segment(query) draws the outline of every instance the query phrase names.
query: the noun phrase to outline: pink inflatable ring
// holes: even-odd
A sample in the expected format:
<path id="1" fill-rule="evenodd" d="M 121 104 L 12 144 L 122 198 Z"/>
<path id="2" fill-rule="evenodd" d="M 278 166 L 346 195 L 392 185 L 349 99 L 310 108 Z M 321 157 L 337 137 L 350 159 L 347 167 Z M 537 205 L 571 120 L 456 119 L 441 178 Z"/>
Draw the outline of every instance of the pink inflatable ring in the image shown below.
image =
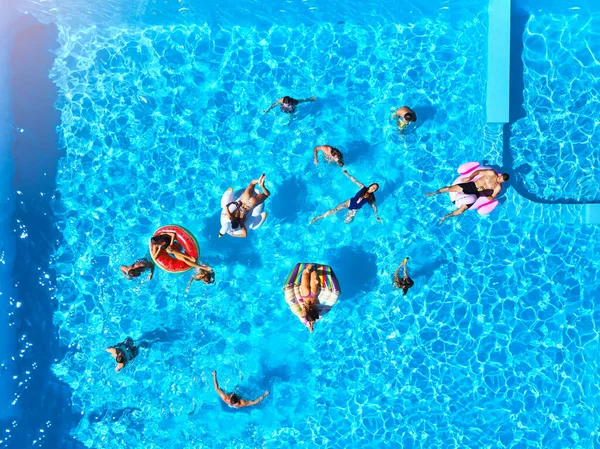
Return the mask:
<path id="1" fill-rule="evenodd" d="M 468 210 L 476 209 L 479 214 L 486 215 L 492 212 L 498 204 L 497 200 L 490 200 L 486 197 L 476 197 L 476 195 L 459 192 L 450 192 L 449 194 L 452 202 L 459 208 L 464 205 L 472 204 L 471 205 Z M 490 167 L 482 166 L 477 162 L 468 162 L 461 165 L 457 170 L 460 176 L 451 184 L 454 185 L 466 182 L 466 178 L 471 174 L 477 170 L 481 170 L 490 169 Z M 471 181 L 475 181 L 480 178 L 480 175 L 473 178 Z"/>

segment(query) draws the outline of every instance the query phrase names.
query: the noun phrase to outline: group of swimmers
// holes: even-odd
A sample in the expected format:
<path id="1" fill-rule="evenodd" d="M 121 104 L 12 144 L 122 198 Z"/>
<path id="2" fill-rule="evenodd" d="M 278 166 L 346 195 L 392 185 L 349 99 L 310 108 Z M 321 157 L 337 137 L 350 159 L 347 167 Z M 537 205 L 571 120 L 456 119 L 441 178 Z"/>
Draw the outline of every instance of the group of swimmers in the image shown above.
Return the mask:
<path id="1" fill-rule="evenodd" d="M 461 202 L 455 211 L 444 216 L 440 221 L 442 224 L 447 218 L 459 215 L 468 210 L 479 197 L 484 196 L 491 200 L 495 198 L 500 191 L 502 183 L 508 180 L 508 174 L 500 174 L 489 168 L 475 171 L 461 183 L 441 188 L 425 196 L 454 192 L 463 194 Z M 243 238 L 247 236 L 246 219 L 251 212 L 270 197 L 270 192 L 265 185 L 266 177 L 263 173 L 258 179 L 252 180 L 239 198 L 225 205 L 224 210 L 231 225 L 231 229 L 240 230 L 234 236 Z M 166 232 L 151 237 L 150 242 L 151 258 L 155 259 L 163 252 L 195 269 L 186 289 L 187 291 L 195 280 L 210 284 L 215 282 L 214 270 L 209 266 L 201 263 L 195 258 L 183 252 L 174 233 Z M 311 220 L 310 224 L 346 209 L 345 223 L 350 223 L 361 208 L 367 204 L 372 208 L 378 221 L 382 221 L 378 214 L 374 193 L 380 188 L 376 182 L 367 186 L 356 179 L 344 168 L 342 173 L 360 188 L 354 196 Z M 310 263 L 302 272 L 302 282 L 300 286 L 303 300 L 297 312 L 309 323 L 309 331 L 319 317 L 316 305 L 318 294 L 318 282 L 314 266 Z M 125 341 L 105 349 L 113 356 L 117 363 L 116 371 L 120 370 L 138 355 L 139 350 L 132 338 L 128 337 Z M 256 400 L 244 400 L 235 393 L 226 393 L 219 387 L 216 371 L 212 371 L 214 389 L 226 404 L 235 408 L 245 407 L 257 404 L 270 394 L 268 390 Z M 148 280 L 152 279 L 154 271 L 154 263 L 144 258 L 128 266 L 121 266 L 120 270 L 127 279 L 139 278 L 143 272 L 149 271 Z M 314 164 L 319 164 L 319 154 L 322 153 L 326 161 L 344 167 L 343 153 L 337 148 L 327 145 L 313 147 Z M 407 272 L 408 256 L 399 265 L 392 278 L 393 286 L 402 290 L 405 296 L 414 283 Z M 392 114 L 399 131 L 403 132 L 409 125 L 417 121 L 416 113 L 407 106 L 402 106 Z M 288 114 L 294 113 L 298 104 L 315 100 L 315 96 L 300 101 L 287 96 L 279 99 L 263 112 L 267 113 L 275 107 L 281 104 L 281 111 Z M 260 187 L 261 193 L 256 193 L 256 187 Z"/>

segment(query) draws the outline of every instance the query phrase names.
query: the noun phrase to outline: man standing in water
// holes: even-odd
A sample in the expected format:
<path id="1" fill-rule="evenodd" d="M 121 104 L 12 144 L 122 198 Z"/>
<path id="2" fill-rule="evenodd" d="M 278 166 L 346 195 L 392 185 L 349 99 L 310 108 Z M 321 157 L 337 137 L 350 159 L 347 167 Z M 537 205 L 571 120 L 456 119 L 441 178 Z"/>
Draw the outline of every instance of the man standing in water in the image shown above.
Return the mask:
<path id="1" fill-rule="evenodd" d="M 217 374 L 215 370 L 212 371 L 214 387 L 217 392 L 222 400 L 230 407 L 235 408 L 240 408 L 255 405 L 261 402 L 264 398 L 270 394 L 268 390 L 261 396 L 254 400 L 248 401 L 240 398 L 234 393 L 227 394 L 219 387 L 217 378 Z"/>
<path id="2" fill-rule="evenodd" d="M 505 173 L 501 174 L 492 169 L 484 169 L 480 170 L 476 170 L 461 183 L 441 188 L 434 192 L 424 194 L 427 196 L 432 196 L 443 193 L 451 193 L 449 192 L 462 193 L 472 197 L 467 204 L 461 204 L 459 208 L 453 212 L 444 216 L 440 221 L 440 225 L 448 218 L 462 214 L 472 206 L 479 197 L 487 197 L 490 201 L 494 200 L 501 190 L 501 184 L 509 180 L 509 175 Z M 479 177 L 476 181 L 472 181 L 475 177 Z"/>

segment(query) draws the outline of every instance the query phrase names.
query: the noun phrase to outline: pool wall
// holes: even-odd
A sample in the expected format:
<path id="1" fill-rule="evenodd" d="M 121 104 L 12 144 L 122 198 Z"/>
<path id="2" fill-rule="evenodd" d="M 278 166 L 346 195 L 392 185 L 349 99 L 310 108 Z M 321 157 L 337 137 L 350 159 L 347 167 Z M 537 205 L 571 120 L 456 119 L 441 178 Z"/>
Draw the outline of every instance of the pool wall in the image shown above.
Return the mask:
<path id="1" fill-rule="evenodd" d="M 14 23 L 17 15 L 15 9 L 9 8 L 0 15 L 0 175 L 0 232 L 3 237 L 0 241 L 0 341 L 4 342 L 0 346 L 0 421 L 7 420 L 15 415 L 15 409 L 11 404 L 14 399 L 14 364 L 9 359 L 15 354 L 16 338 L 14 327 L 10 325 L 10 315 L 13 307 L 14 290 L 12 286 L 12 273 L 15 255 L 15 237 L 12 231 L 12 223 L 14 207 L 14 190 L 12 185 L 14 169 L 11 154 L 13 122 L 11 110 L 12 102 L 10 91 L 11 80 L 10 57 L 14 39 Z M 0 443 L 4 437 L 0 433 Z"/>
<path id="2" fill-rule="evenodd" d="M 590 2 L 541 2 L 534 0 L 513 1 L 509 0 L 490 0 L 489 11 L 488 44 L 488 72 L 486 106 L 487 120 L 488 124 L 485 131 L 488 143 L 486 156 L 494 163 L 513 175 L 512 186 L 504 195 L 505 200 L 514 207 L 520 219 L 550 222 L 558 221 L 567 224 L 600 224 L 600 205 L 586 202 L 562 201 L 547 201 L 528 192 L 513 172 L 513 159 L 508 126 L 524 116 L 523 103 L 523 89 L 522 36 L 524 24 L 529 16 L 542 8 L 558 12 L 591 11 L 597 9 L 597 5 L 593 6 Z M 496 155 L 494 149 L 498 149 L 501 153 Z"/>
<path id="3" fill-rule="evenodd" d="M 61 155 L 56 130 L 60 117 L 54 106 L 57 98 L 56 88 L 49 78 L 58 36 L 55 24 L 44 25 L 31 15 L 11 14 L 2 16 L 0 24 L 3 31 L 0 58 L 2 137 L 0 149 L 2 153 L 2 182 L 0 186 L 2 207 L 10 212 L 1 214 L 3 262 L 0 266 L 0 283 L 3 295 L 7 294 L 12 300 L 2 300 L 0 332 L 3 339 L 1 359 L 13 358 L 0 373 L 0 424 L 2 428 L 0 447 L 20 448 L 33 446 L 71 448 L 84 447 L 69 436 L 77 417 L 73 415 L 70 401 L 72 390 L 51 373 L 50 366 L 64 356 L 64 349 L 59 346 L 53 315 L 57 307 L 54 295 L 55 274 L 49 259 L 62 239 L 55 225 L 50 203 L 55 198 L 57 162 Z"/>

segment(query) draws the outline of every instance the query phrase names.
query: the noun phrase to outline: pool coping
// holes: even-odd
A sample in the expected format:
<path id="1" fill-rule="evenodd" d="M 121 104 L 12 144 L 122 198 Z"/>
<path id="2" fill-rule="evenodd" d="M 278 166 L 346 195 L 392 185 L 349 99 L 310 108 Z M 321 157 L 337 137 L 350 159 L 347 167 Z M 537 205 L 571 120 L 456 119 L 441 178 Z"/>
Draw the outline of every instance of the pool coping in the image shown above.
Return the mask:
<path id="1" fill-rule="evenodd" d="M 488 40 L 486 102 L 486 132 L 492 134 L 506 134 L 510 121 L 511 61 L 511 38 L 512 0 L 490 0 L 488 10 Z M 514 207 L 519 217 L 537 221 L 551 221 L 564 224 L 600 224 L 600 204 L 555 204 L 535 202 L 521 195 L 514 188 L 508 190 L 505 195 L 509 203 Z M 508 140 L 503 138 L 493 140 L 491 147 L 491 157 L 502 164 L 504 148 Z M 501 127 L 501 131 L 493 131 L 497 127 Z M 490 151 L 490 147 L 484 150 Z M 551 215 L 548 209 L 552 210 Z"/>

